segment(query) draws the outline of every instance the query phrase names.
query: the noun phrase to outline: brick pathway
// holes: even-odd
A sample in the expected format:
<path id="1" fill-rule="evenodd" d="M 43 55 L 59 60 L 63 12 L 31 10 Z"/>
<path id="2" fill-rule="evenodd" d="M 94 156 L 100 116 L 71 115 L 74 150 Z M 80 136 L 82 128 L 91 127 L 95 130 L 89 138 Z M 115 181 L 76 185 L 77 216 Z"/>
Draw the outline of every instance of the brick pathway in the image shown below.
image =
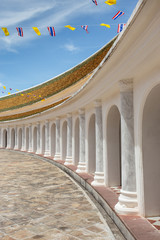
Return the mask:
<path id="1" fill-rule="evenodd" d="M 49 163 L 29 155 L 0 149 L 0 240 L 20 240 L 25 239 L 32 240 L 36 239 L 43 240 L 50 240 L 54 239 L 59 240 L 93 239 L 98 240 L 110 240 L 114 238 L 107 224 L 103 220 L 96 207 L 91 203 L 86 195 L 77 184 L 76 184 L 64 173 L 56 167 Z"/>

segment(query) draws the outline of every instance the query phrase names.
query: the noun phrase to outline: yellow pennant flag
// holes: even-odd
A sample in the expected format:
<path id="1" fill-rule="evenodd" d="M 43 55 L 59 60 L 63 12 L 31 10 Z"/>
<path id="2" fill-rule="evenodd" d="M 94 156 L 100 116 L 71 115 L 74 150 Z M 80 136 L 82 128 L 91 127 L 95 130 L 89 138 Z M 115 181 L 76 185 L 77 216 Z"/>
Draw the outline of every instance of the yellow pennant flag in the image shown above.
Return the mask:
<path id="1" fill-rule="evenodd" d="M 102 23 L 101 22 L 100 26 L 104 26 L 108 28 L 110 28 L 110 25 Z"/>
<path id="2" fill-rule="evenodd" d="M 116 4 L 116 0 L 108 0 L 104 2 L 109 5 L 113 5 Z"/>
<path id="3" fill-rule="evenodd" d="M 34 31 L 35 31 L 37 35 L 41 35 L 40 31 L 39 30 L 37 27 L 32 27 Z"/>
<path id="4" fill-rule="evenodd" d="M 71 25 L 66 25 L 65 27 L 70 29 L 70 30 L 74 31 L 76 28 L 69 26 Z"/>
<path id="5" fill-rule="evenodd" d="M 21 96 L 24 96 L 24 94 L 21 94 Z"/>
<path id="6" fill-rule="evenodd" d="M 7 87 L 3 86 L 4 89 L 7 89 L 5 88 Z"/>
<path id="7" fill-rule="evenodd" d="M 2 27 L 1 29 L 2 29 L 5 35 L 5 36 L 9 36 L 9 32 L 8 32 L 7 28 Z"/>
<path id="8" fill-rule="evenodd" d="M 8 92 L 8 96 L 9 95 L 12 93 Z"/>

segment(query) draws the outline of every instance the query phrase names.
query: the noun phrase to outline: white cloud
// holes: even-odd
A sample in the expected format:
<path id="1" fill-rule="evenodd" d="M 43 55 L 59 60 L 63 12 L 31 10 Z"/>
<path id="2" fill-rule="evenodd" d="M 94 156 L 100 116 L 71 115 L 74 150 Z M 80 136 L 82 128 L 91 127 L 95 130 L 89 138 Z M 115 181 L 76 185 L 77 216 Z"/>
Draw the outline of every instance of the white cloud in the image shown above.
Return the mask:
<path id="1" fill-rule="evenodd" d="M 78 50 L 80 49 L 73 44 L 74 43 L 68 43 L 70 44 L 65 44 L 64 47 L 65 49 L 71 52 L 73 52 Z"/>
<path id="2" fill-rule="evenodd" d="M 9 33 L 10 31 L 10 36 L 6 37 L 0 37 L 0 50 L 6 50 L 12 52 L 17 52 L 17 47 L 30 41 L 34 38 L 34 33 L 31 27 L 35 26 L 40 28 L 42 36 L 47 32 L 42 29 L 47 27 L 45 26 L 53 25 L 59 27 L 56 32 L 61 30 L 63 28 L 64 24 L 68 24 L 74 17 L 81 16 L 84 14 L 89 15 L 87 14 L 92 14 L 95 12 L 104 11 L 104 7 L 100 4 L 98 7 L 93 4 L 91 0 L 85 1 L 65 0 L 20 0 L 22 1 L 16 0 L 1 0 L 0 17 L 0 27 L 8 27 Z M 25 32 L 27 32 L 24 38 L 17 37 L 17 33 L 15 28 L 20 26 L 24 27 Z M 75 47 L 70 44 L 66 47 L 70 51 L 76 51 Z"/>
<path id="3" fill-rule="evenodd" d="M 43 7 L 44 6 L 33 9 L 35 8 L 31 8 L 24 10 L 20 11 L 16 11 L 16 9 L 13 13 L 11 10 L 4 13 L 6 14 L 1 14 L 0 20 L 1 26 L 6 26 L 4 27 L 12 26 L 16 24 L 22 24 L 22 22 L 30 19 L 35 17 L 39 14 L 43 13 L 51 8 L 49 7 L 51 6 L 47 6 Z M 6 16 L 8 17 L 5 17 Z"/>

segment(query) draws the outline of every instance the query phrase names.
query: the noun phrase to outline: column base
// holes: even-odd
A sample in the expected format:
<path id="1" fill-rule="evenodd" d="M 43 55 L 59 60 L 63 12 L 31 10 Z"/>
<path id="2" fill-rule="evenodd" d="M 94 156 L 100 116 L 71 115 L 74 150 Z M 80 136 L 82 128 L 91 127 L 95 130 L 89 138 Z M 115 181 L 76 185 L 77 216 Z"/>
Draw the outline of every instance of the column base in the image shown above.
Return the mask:
<path id="1" fill-rule="evenodd" d="M 119 201 L 115 206 L 115 210 L 118 214 L 127 215 L 138 215 L 138 207 L 137 194 L 136 192 L 132 192 L 121 190 L 121 193 L 119 197 Z"/>
<path id="2" fill-rule="evenodd" d="M 67 156 L 65 160 L 64 166 L 65 165 L 73 165 L 73 163 L 72 156 Z"/>
<path id="3" fill-rule="evenodd" d="M 105 185 L 104 180 L 104 172 L 95 172 L 94 180 L 91 184 L 92 186 L 96 186 Z"/>
<path id="4" fill-rule="evenodd" d="M 56 153 L 54 156 L 53 160 L 57 161 L 60 160 L 61 160 L 61 156 L 60 153 Z"/>
<path id="5" fill-rule="evenodd" d="M 40 149 L 37 149 L 35 153 L 36 154 L 41 154 Z"/>
<path id="6" fill-rule="evenodd" d="M 86 171 L 86 163 L 84 162 L 79 162 L 79 164 L 78 164 L 76 172 L 79 173 L 87 172 Z"/>
<path id="7" fill-rule="evenodd" d="M 48 151 L 47 149 L 44 153 L 45 158 L 46 157 L 51 156 L 49 149 Z"/>
<path id="8" fill-rule="evenodd" d="M 31 149 L 27 149 L 29 150 L 27 151 L 32 153 L 34 151 Z"/>
<path id="9" fill-rule="evenodd" d="M 25 148 L 21 148 L 21 151 L 26 151 L 26 149 Z"/>

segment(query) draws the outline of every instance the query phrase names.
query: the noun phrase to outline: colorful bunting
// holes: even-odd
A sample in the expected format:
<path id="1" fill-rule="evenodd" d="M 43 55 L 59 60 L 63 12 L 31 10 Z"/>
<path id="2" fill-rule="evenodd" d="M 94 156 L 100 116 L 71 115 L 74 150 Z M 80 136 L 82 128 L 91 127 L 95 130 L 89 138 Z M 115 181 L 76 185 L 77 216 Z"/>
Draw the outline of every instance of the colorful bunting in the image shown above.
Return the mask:
<path id="1" fill-rule="evenodd" d="M 65 27 L 71 29 L 69 30 L 75 31 L 73 30 L 77 29 L 69 25 L 66 25 Z"/>
<path id="2" fill-rule="evenodd" d="M 40 31 L 39 30 L 37 27 L 32 27 L 34 31 L 35 31 L 37 35 L 41 35 Z"/>
<path id="3" fill-rule="evenodd" d="M 101 23 L 100 26 L 106 26 L 104 27 L 110 28 L 110 25 L 108 24 Z"/>
<path id="4" fill-rule="evenodd" d="M 13 88 L 9 88 L 11 92 L 12 89 Z"/>
<path id="5" fill-rule="evenodd" d="M 127 24 L 120 23 L 122 24 L 118 24 L 117 34 L 118 33 L 119 33 L 123 30 L 126 25 Z"/>
<path id="6" fill-rule="evenodd" d="M 115 20 L 119 17 L 125 14 L 123 13 L 125 12 L 119 11 L 117 13 L 112 19 Z"/>
<path id="7" fill-rule="evenodd" d="M 88 29 L 88 25 L 82 25 L 81 28 L 83 29 L 88 33 L 89 33 L 87 27 Z"/>
<path id="8" fill-rule="evenodd" d="M 19 36 L 23 37 L 23 29 L 20 27 L 16 27 L 17 31 Z"/>
<path id="9" fill-rule="evenodd" d="M 54 27 L 47 27 L 47 28 L 49 32 L 50 36 L 56 36 Z"/>
<path id="10" fill-rule="evenodd" d="M 50 36 L 56 36 L 54 27 L 47 27 L 47 28 L 49 32 Z M 23 31 L 22 27 L 16 27 L 17 33 L 18 31 L 18 36 L 24 37 L 23 36 Z M 125 14 L 123 13 L 125 12 L 119 11 L 118 11 L 114 17 L 111 19 L 115 20 L 119 17 Z M 122 31 L 126 24 L 118 24 L 118 27 L 117 32 L 120 33 Z M 109 5 L 113 5 L 116 4 L 116 0 L 106 0 L 105 3 Z M 1 28 L 3 31 L 5 35 L 5 36 L 9 36 L 10 35 L 8 29 L 4 27 L 1 27 Z M 40 36 L 41 34 L 38 28 L 36 27 L 32 27 L 32 28 L 35 32 L 36 34 Z M 81 28 L 87 32 L 88 33 L 89 33 L 88 30 L 88 25 L 81 25 Z M 65 27 L 73 31 L 77 28 L 70 26 L 72 25 L 66 25 Z M 101 23 L 100 26 L 104 26 L 108 28 L 110 28 L 110 26 L 109 24 Z M 92 0 L 92 1 L 95 5 L 99 5 L 97 3 L 97 0 Z M 7 87 L 3 86 L 4 89 L 7 89 L 5 88 Z M 10 88 L 10 92 L 12 89 L 13 88 Z M 19 91 L 17 88 L 16 91 Z M 23 95 L 22 93 L 21 95 Z"/>
<path id="11" fill-rule="evenodd" d="M 98 5 L 96 0 L 92 0 L 92 2 L 96 5 Z"/>
<path id="12" fill-rule="evenodd" d="M 113 5 L 116 4 L 116 0 L 108 0 L 104 2 L 109 5 Z"/>
<path id="13" fill-rule="evenodd" d="M 7 28 L 2 27 L 1 29 L 2 29 L 5 35 L 5 36 L 9 36 L 9 32 L 8 32 Z"/>
<path id="14" fill-rule="evenodd" d="M 3 86 L 4 89 L 7 89 L 5 88 L 7 87 Z"/>

